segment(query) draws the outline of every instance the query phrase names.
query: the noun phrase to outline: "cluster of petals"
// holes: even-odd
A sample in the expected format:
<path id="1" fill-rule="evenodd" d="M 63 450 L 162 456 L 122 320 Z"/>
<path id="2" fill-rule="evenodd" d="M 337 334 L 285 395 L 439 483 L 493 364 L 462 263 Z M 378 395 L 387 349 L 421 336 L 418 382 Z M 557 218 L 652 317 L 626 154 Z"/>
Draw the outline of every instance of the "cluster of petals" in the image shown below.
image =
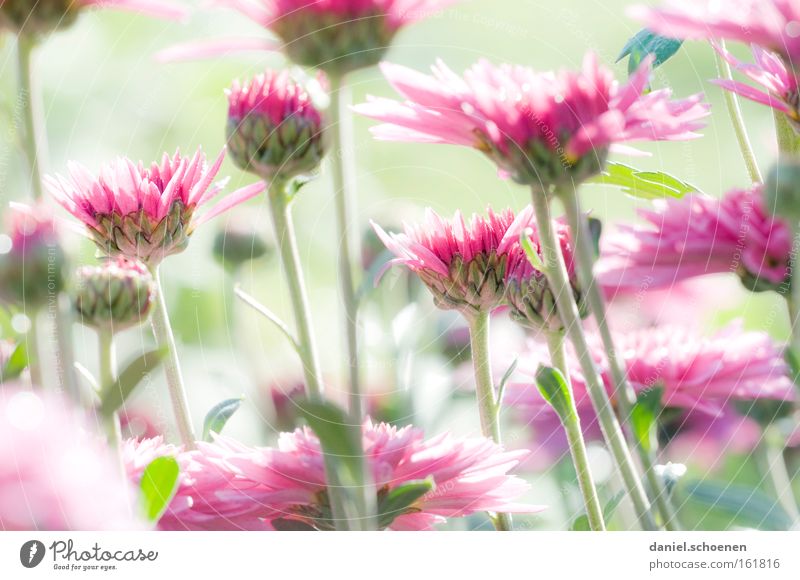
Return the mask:
<path id="1" fill-rule="evenodd" d="M 268 70 L 247 83 L 234 82 L 226 92 L 228 98 L 230 119 L 239 120 L 251 114 L 266 116 L 278 128 L 288 118 L 298 119 L 306 117 L 310 126 L 321 126 L 321 117 L 309 94 L 300 83 L 293 82 L 290 71 L 284 70 L 279 72 Z"/>

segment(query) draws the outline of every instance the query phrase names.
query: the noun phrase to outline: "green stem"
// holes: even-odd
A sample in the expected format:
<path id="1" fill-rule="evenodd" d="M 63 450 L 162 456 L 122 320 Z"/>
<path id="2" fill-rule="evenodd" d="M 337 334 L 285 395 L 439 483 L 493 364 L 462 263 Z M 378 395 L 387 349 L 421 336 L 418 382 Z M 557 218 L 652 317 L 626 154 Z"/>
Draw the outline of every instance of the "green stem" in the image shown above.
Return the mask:
<path id="1" fill-rule="evenodd" d="M 152 325 L 155 337 L 159 346 L 168 349 L 164 364 L 169 393 L 181 441 L 188 451 L 196 448 L 196 436 L 192 425 L 187 396 L 176 347 L 174 336 L 170 322 L 162 286 L 159 267 L 154 265 L 152 272 L 156 285 L 155 302 L 152 317 Z"/>
<path id="2" fill-rule="evenodd" d="M 635 399 L 635 394 L 627 379 L 615 347 L 613 337 L 608 323 L 606 306 L 601 287 L 594 278 L 595 251 L 587 217 L 581 210 L 577 192 L 564 189 L 557 192 L 563 204 L 570 229 L 573 233 L 576 256 L 576 267 L 580 285 L 598 328 L 615 387 L 614 396 L 624 425 L 629 422 Z M 676 516 L 670 504 L 666 490 L 654 469 L 654 457 L 636 442 L 632 442 L 638 453 L 655 503 L 668 530 L 676 531 L 680 528 Z"/>
<path id="3" fill-rule="evenodd" d="M 330 80 L 331 86 L 330 120 L 335 138 L 331 155 L 338 237 L 338 264 L 341 293 L 344 309 L 344 320 L 347 350 L 347 365 L 350 385 L 349 394 L 351 417 L 360 419 L 363 415 L 358 344 L 358 302 L 353 275 L 353 269 L 356 261 L 358 241 L 351 231 L 354 227 L 358 235 L 357 223 L 353 217 L 352 157 L 352 129 L 349 109 L 350 99 L 350 89 L 342 77 L 332 76 Z"/>
<path id="4" fill-rule="evenodd" d="M 28 368 L 32 385 L 36 388 L 44 388 L 42 372 L 43 350 L 40 345 L 38 329 L 37 326 L 39 322 L 39 310 L 35 310 L 29 316 L 30 327 L 26 334 L 26 345 L 28 353 Z"/>
<path id="5" fill-rule="evenodd" d="M 754 451 L 757 460 L 763 472 L 762 476 L 768 478 L 775 494 L 782 508 L 796 523 L 800 522 L 800 512 L 792 487 L 792 480 L 787 470 L 782 447 L 774 446 L 771 441 L 772 437 L 769 428 L 765 428 Z"/>
<path id="6" fill-rule="evenodd" d="M 749 139 L 737 95 L 731 91 L 725 90 L 723 92 L 728 112 L 734 129 L 741 153 L 745 163 L 749 176 L 754 183 L 762 183 L 763 179 L 758 166 L 754 151 Z M 727 80 L 732 80 L 732 72 L 729 63 L 715 50 L 714 50 L 718 72 L 721 78 Z M 722 49 L 726 49 L 724 41 L 720 41 Z"/>
<path id="7" fill-rule="evenodd" d="M 466 317 L 469 325 L 472 357 L 476 387 L 476 393 L 482 434 L 496 443 L 501 444 L 501 434 L 499 420 L 499 412 L 492 375 L 489 340 L 490 314 L 482 311 L 475 315 Z M 492 518 L 495 528 L 499 531 L 512 531 L 512 522 L 509 514 L 497 513 Z"/>
<path id="8" fill-rule="evenodd" d="M 116 375 L 113 340 L 113 333 L 107 329 L 100 329 L 98 333 L 99 375 L 100 382 L 99 385 L 102 393 L 107 393 L 113 388 L 116 381 Z M 103 418 L 105 423 L 109 445 L 118 457 L 120 456 L 121 434 L 121 426 L 118 412 L 114 411 L 111 415 Z"/>
<path id="9" fill-rule="evenodd" d="M 642 527 L 646 530 L 656 530 L 656 525 L 650 510 L 650 505 L 639 475 L 634 465 L 602 380 L 594 363 L 583 328 L 576 301 L 569 283 L 565 262 L 552 223 L 549 201 L 546 192 L 532 188 L 533 204 L 539 231 L 546 277 L 556 300 L 557 308 L 563 325 L 574 347 L 584 373 L 588 391 L 591 399 L 607 444 L 615 460 Z"/>
<path id="10" fill-rule="evenodd" d="M 60 294 L 55 297 L 54 311 L 48 313 L 52 320 L 54 338 L 57 345 L 57 360 L 55 361 L 59 384 L 75 401 L 81 401 L 81 396 L 75 372 L 75 358 L 71 335 L 73 319 L 69 304 L 69 298 L 64 294 Z"/>
<path id="11" fill-rule="evenodd" d="M 35 38 L 29 34 L 21 33 L 18 37 L 17 55 L 18 59 L 18 103 L 22 109 L 23 121 L 21 129 L 21 140 L 30 170 L 30 178 L 33 196 L 35 200 L 41 199 L 43 195 L 41 164 L 43 157 L 45 134 L 42 124 L 43 118 L 34 79 L 34 73 L 32 67 L 32 56 L 37 43 Z"/>
<path id="12" fill-rule="evenodd" d="M 313 337 L 311 313 L 301 266 L 290 208 L 290 204 L 283 181 L 275 181 L 271 184 L 268 197 L 275 233 L 290 294 L 297 331 L 297 352 L 301 360 L 306 384 L 306 394 L 310 399 L 317 400 L 322 399 L 323 387 L 321 381 L 321 368 L 316 344 Z"/>
<path id="13" fill-rule="evenodd" d="M 560 332 L 553 332 L 548 334 L 548 347 L 552 365 L 562 373 L 570 389 L 572 405 L 568 415 L 561 418 L 569 446 L 579 485 L 584 501 L 590 528 L 594 531 L 606 531 L 602 508 L 590 467 L 584 439 L 578 414 L 575 404 L 569 372 L 566 360 L 564 345 L 564 335 Z"/>

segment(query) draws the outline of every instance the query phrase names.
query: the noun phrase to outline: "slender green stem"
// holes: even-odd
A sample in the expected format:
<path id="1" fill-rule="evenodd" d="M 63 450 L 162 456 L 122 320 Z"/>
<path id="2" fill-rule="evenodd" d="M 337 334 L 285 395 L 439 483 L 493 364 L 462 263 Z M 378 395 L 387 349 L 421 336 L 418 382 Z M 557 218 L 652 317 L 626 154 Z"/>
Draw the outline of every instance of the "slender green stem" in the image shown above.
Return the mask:
<path id="1" fill-rule="evenodd" d="M 113 333 L 107 329 L 100 329 L 98 333 L 99 376 L 101 392 L 105 393 L 114 388 L 114 384 L 116 380 L 116 368 L 113 341 Z M 120 452 L 121 440 L 121 426 L 118 412 L 115 411 L 108 416 L 103 418 L 105 424 L 107 435 L 109 445 L 117 456 L 121 460 Z"/>
<path id="2" fill-rule="evenodd" d="M 589 393 L 607 444 L 615 460 L 642 527 L 646 530 L 656 530 L 656 525 L 650 510 L 650 503 L 645 493 L 643 485 L 632 459 L 603 383 L 594 362 L 582 325 L 577 304 L 568 281 L 568 277 L 563 255 L 553 227 L 549 200 L 546 193 L 533 187 L 532 192 L 533 204 L 539 231 L 546 277 L 556 300 L 557 309 L 567 334 L 573 344 L 586 380 Z"/>
<path id="3" fill-rule="evenodd" d="M 21 32 L 18 36 L 17 56 L 18 60 L 18 103 L 22 110 L 23 120 L 21 131 L 21 141 L 29 165 L 31 186 L 34 199 L 41 199 L 43 194 L 41 166 L 45 141 L 45 134 L 42 124 L 43 117 L 34 79 L 34 73 L 32 65 L 32 56 L 37 43 L 35 37 Z"/>
<path id="4" fill-rule="evenodd" d="M 60 387 L 66 391 L 77 403 L 81 400 L 81 396 L 76 377 L 74 348 L 71 339 L 71 334 L 73 319 L 69 304 L 69 298 L 64 294 L 58 294 L 55 298 L 55 303 L 48 314 L 52 322 L 52 329 L 54 341 L 57 346 L 55 366 Z"/>
<path id="5" fill-rule="evenodd" d="M 294 313 L 297 336 L 297 351 L 302 363 L 306 386 L 306 393 L 309 398 L 316 400 L 321 399 L 323 391 L 321 380 L 321 368 L 316 344 L 313 337 L 311 313 L 301 266 L 290 208 L 290 201 L 286 193 L 285 182 L 275 180 L 270 187 L 269 196 L 270 209 Z"/>
<path id="6" fill-rule="evenodd" d="M 565 430 L 580 489 L 583 497 L 590 528 L 594 531 L 606 531 L 602 508 L 591 471 L 581 426 L 573 395 L 572 404 L 569 415 L 561 418 L 562 424 Z M 552 365 L 561 372 L 572 392 L 569 370 L 566 360 L 564 345 L 564 335 L 560 332 L 553 332 L 548 334 L 548 347 Z"/>
<path id="7" fill-rule="evenodd" d="M 783 452 L 783 446 L 778 446 L 773 443 L 773 434 L 767 426 L 763 431 L 760 439 L 754 451 L 755 457 L 762 471 L 762 476 L 769 479 L 775 495 L 784 511 L 792 518 L 795 523 L 800 523 L 800 510 L 793 491 L 792 480 L 787 470 Z"/>
<path id="8" fill-rule="evenodd" d="M 723 92 L 728 112 L 734 129 L 741 153 L 745 163 L 749 176 L 754 183 L 759 183 L 763 182 L 763 178 L 759 169 L 753 148 L 749 139 L 737 95 L 731 91 L 725 90 Z M 732 80 L 732 72 L 729 63 L 715 50 L 716 61 L 718 72 L 721 78 L 727 80 Z M 725 50 L 725 45 L 724 41 L 720 41 L 721 47 Z"/>
<path id="9" fill-rule="evenodd" d="M 501 444 L 501 436 L 498 405 L 492 375 L 489 338 L 490 316 L 488 312 L 482 312 L 466 317 L 469 325 L 472 357 L 476 387 L 476 394 L 479 412 L 482 434 L 496 443 Z M 512 522 L 509 514 L 498 513 L 492 517 L 495 528 L 499 531 L 512 531 Z"/>
<path id="10" fill-rule="evenodd" d="M 580 285 L 598 327 L 615 388 L 614 396 L 624 425 L 628 423 L 635 400 L 635 394 L 627 379 L 615 347 L 613 337 L 608 323 L 606 306 L 602 291 L 593 274 L 595 259 L 595 252 L 587 218 L 581 210 L 579 198 L 576 191 L 561 190 L 558 197 L 563 203 L 570 229 L 574 234 L 574 244 L 577 257 L 576 264 Z M 636 448 L 651 490 L 652 497 L 662 517 L 666 529 L 675 531 L 679 529 L 676 515 L 670 504 L 667 492 L 654 469 L 654 457 L 634 441 L 632 445 Z"/>
<path id="11" fill-rule="evenodd" d="M 168 351 L 164 363 L 169 393 L 181 441 L 186 449 L 190 450 L 196 448 L 196 436 L 192 425 L 189 407 L 174 336 L 170 322 L 162 286 L 159 267 L 155 265 L 152 269 L 152 274 L 156 282 L 156 291 L 152 323 L 154 334 L 158 345 Z"/>
<path id="12" fill-rule="evenodd" d="M 353 229 L 358 234 L 357 224 L 353 217 L 354 200 L 352 182 L 352 128 L 349 109 L 350 99 L 350 90 L 343 78 L 334 76 L 330 79 L 331 85 L 330 121 L 335 138 L 331 158 L 334 187 L 338 236 L 338 264 L 341 293 L 344 309 L 344 317 L 347 351 L 347 365 L 350 385 L 349 394 L 351 416 L 360 420 L 363 414 L 358 345 L 358 302 L 353 275 L 353 270 L 357 254 L 358 236 L 353 234 Z"/>
<path id="13" fill-rule="evenodd" d="M 44 353 L 39 340 L 38 326 L 39 322 L 39 310 L 34 310 L 29 316 L 30 327 L 26 334 L 26 345 L 28 353 L 28 368 L 32 385 L 36 388 L 43 388 L 42 362 Z"/>

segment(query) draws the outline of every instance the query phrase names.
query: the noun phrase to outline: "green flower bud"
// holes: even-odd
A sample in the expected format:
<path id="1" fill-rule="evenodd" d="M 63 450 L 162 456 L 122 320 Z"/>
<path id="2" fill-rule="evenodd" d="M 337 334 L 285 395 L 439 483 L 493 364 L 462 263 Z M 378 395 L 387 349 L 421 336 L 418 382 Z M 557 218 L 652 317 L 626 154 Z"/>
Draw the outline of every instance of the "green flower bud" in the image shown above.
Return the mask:
<path id="1" fill-rule="evenodd" d="M 8 28 L 15 33 L 23 32 L 30 35 L 40 35 L 71 26 L 75 21 L 81 8 L 80 3 L 76 0 L 0 0 L 0 27 Z"/>
<path id="2" fill-rule="evenodd" d="M 271 252 L 272 249 L 262 234 L 244 220 L 231 219 L 224 227 L 219 229 L 215 237 L 212 250 L 214 258 L 222 267 L 232 271 L 237 269 L 248 261 L 255 260 Z"/>

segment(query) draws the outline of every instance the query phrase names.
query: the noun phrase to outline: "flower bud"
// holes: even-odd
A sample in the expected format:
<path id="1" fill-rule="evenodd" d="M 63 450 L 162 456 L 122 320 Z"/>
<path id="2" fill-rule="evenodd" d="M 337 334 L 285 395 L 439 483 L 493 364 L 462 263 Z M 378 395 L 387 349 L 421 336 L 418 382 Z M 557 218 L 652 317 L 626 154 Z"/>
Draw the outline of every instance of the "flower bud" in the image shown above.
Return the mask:
<path id="1" fill-rule="evenodd" d="M 794 221 L 800 220 L 800 157 L 795 155 L 783 155 L 768 173 L 765 184 L 765 198 L 764 202 L 768 213 L 772 213 L 774 216 Z"/>
<path id="2" fill-rule="evenodd" d="M 23 32 L 30 35 L 46 34 L 55 30 L 66 28 L 73 24 L 76 19 L 81 8 L 80 2 L 73 0 L 0 0 L 0 27 L 8 28 L 15 33 Z"/>
<path id="3" fill-rule="evenodd" d="M 87 266 L 79 269 L 77 273 L 77 283 L 74 292 L 74 306 L 83 323 L 94 328 L 117 332 L 144 322 L 152 310 L 155 293 L 155 283 L 150 273 L 143 264 L 120 257 L 106 261 L 98 266 Z"/>
<path id="4" fill-rule="evenodd" d="M 60 243 L 55 222 L 47 208 L 43 207 L 34 208 L 16 205 L 10 209 L 7 218 L 7 234 L 0 235 L 0 298 L 11 303 L 23 304 L 29 308 L 35 309 L 45 306 L 48 300 L 54 298 L 63 288 L 66 257 Z"/>
<path id="5" fill-rule="evenodd" d="M 242 84 L 235 82 L 227 92 L 229 103 L 227 134 L 230 154 L 239 167 L 266 179 L 277 177 L 286 179 L 313 172 L 319 167 L 327 146 L 324 141 L 322 116 L 315 106 L 309 93 L 304 86 L 292 79 L 287 71 L 278 72 L 268 71 L 249 82 Z"/>
<path id="6" fill-rule="evenodd" d="M 234 219 L 228 221 L 225 227 L 219 229 L 215 237 L 212 250 L 215 260 L 224 268 L 234 271 L 248 261 L 255 260 L 271 252 L 272 250 L 265 238 L 251 225 L 244 220 Z"/>

